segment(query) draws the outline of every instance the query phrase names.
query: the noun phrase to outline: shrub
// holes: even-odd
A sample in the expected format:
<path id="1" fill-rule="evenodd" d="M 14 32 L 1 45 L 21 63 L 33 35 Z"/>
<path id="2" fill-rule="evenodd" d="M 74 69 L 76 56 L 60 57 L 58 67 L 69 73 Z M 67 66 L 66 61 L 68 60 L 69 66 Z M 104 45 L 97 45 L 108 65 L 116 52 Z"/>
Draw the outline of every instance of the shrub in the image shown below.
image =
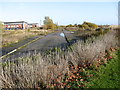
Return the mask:
<path id="1" fill-rule="evenodd" d="M 105 50 L 107 50 L 111 47 L 117 47 L 115 46 L 119 43 L 118 42 L 115 35 L 116 33 L 113 31 L 107 33 L 104 35 L 99 36 L 101 37 L 94 38 L 94 37 L 90 39 L 85 43 L 83 41 L 79 41 L 71 47 L 72 47 L 72 51 L 70 50 L 65 51 L 65 52 L 61 50 L 60 52 L 60 49 L 58 53 L 57 49 L 55 52 L 51 52 L 48 54 L 32 53 L 27 55 L 28 56 L 19 57 L 18 59 L 12 58 L 8 58 L 8 63 L 6 65 L 2 66 L 1 70 L 0 79 L 2 83 L 1 87 L 4 88 L 38 88 L 38 87 L 42 88 L 49 87 L 57 82 L 57 83 L 61 83 L 64 78 L 65 74 L 70 74 L 71 69 L 69 68 L 72 66 L 76 67 L 78 65 L 83 65 L 86 63 L 92 63 L 103 56 L 105 54 Z M 15 61 L 15 63 L 11 64 L 9 61 Z"/>
<path id="2" fill-rule="evenodd" d="M 86 31 L 86 29 L 90 29 L 88 25 L 87 24 L 83 24 L 82 26 Z"/>
<path id="3" fill-rule="evenodd" d="M 89 28 L 94 29 L 98 28 L 98 25 L 97 25 L 93 23 L 88 22 L 84 22 L 83 24 L 84 26 L 84 24 L 89 26 Z"/>
<path id="4" fill-rule="evenodd" d="M 81 26 L 79 23 L 78 27 L 81 29 L 88 30 L 93 30 L 94 28 L 94 30 L 98 28 L 98 25 L 97 25 L 93 23 L 87 22 L 83 22 L 83 24 Z"/>

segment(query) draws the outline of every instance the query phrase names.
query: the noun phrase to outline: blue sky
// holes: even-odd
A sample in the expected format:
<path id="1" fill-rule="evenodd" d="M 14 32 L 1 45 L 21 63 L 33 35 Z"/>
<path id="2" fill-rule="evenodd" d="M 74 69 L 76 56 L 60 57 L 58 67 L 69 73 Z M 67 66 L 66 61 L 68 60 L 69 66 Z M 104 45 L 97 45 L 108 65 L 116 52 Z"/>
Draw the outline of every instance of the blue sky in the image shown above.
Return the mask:
<path id="1" fill-rule="evenodd" d="M 85 21 L 94 22 L 92 23 L 101 24 L 108 24 L 112 25 L 114 24 L 118 24 L 118 2 L 0 2 L 0 21 L 17 21 L 21 20 L 26 21 L 32 23 L 40 23 L 40 20 L 43 21 L 45 16 L 49 16 L 52 20 L 53 18 L 54 23 L 57 23 L 57 21 L 59 25 L 78 24 L 82 24 Z"/>

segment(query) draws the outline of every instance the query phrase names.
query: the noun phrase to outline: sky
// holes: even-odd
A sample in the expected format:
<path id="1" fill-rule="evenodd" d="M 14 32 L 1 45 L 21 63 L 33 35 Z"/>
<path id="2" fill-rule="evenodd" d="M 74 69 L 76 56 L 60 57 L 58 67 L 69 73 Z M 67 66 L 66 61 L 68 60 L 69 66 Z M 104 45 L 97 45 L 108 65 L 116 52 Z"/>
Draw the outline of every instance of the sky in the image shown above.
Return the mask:
<path id="1" fill-rule="evenodd" d="M 63 2 L 53 2 L 54 0 L 50 2 L 48 2 L 48 0 L 45 2 L 39 2 L 35 0 L 34 3 L 32 0 L 27 2 L 21 1 L 22 2 L 11 1 L 3 0 L 5 1 L 0 1 L 0 21 L 25 21 L 29 23 L 39 23 L 43 24 L 43 21 L 45 16 L 49 16 L 53 21 L 54 23 L 58 23 L 60 25 L 77 24 L 81 24 L 85 21 L 91 22 L 94 23 L 101 25 L 105 24 L 114 25 L 118 24 L 118 1 L 116 0 L 117 1 L 110 0 L 105 2 L 105 0 L 102 2 L 97 2 L 94 0 L 88 2 L 88 0 L 82 1 L 81 2 L 75 1 L 71 1 L 71 0 L 68 2 L 69 1 Z"/>

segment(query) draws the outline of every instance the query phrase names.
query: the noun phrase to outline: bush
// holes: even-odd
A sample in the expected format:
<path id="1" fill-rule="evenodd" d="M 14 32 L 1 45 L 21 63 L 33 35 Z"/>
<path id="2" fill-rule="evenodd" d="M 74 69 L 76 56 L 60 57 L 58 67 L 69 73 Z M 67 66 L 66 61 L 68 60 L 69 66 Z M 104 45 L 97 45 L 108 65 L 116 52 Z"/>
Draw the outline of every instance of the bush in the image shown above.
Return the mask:
<path id="1" fill-rule="evenodd" d="M 83 25 L 88 25 L 89 28 L 93 29 L 97 29 L 98 27 L 99 26 L 93 23 L 88 22 L 84 22 Z"/>
<path id="2" fill-rule="evenodd" d="M 0 76 L 0 79 L 2 83 L 1 88 L 39 88 L 37 87 L 43 88 L 48 87 L 46 88 L 52 87 L 54 86 L 50 86 L 58 83 L 61 83 L 64 78 L 64 77 L 66 74 L 70 74 L 71 70 L 70 67 L 72 66 L 76 67 L 78 65 L 83 65 L 86 63 L 92 63 L 100 58 L 104 55 L 105 55 L 105 50 L 107 50 L 111 47 L 117 47 L 115 46 L 119 43 L 118 42 L 115 36 L 117 34 L 113 31 L 107 33 L 103 36 L 101 35 L 100 37 L 94 38 L 94 37 L 90 39 L 85 43 L 83 41 L 79 41 L 71 47 L 72 47 L 72 51 L 70 50 L 65 51 L 59 50 L 59 52 L 55 51 L 56 52 L 50 52 L 50 54 L 45 54 L 35 53 L 29 54 L 26 56 L 21 57 L 17 59 L 13 58 L 7 58 L 8 62 L 7 61 L 6 66 L 4 65 L 2 65 Z M 14 61 L 14 63 L 12 64 L 8 61 Z M 61 87 L 60 85 L 59 87 Z"/>
<path id="3" fill-rule="evenodd" d="M 88 25 L 87 24 L 83 24 L 82 26 L 86 31 L 86 29 L 90 29 Z"/>
<path id="4" fill-rule="evenodd" d="M 93 30 L 94 28 L 94 30 L 98 28 L 98 25 L 97 25 L 93 23 L 87 22 L 83 22 L 83 24 L 81 26 L 79 23 L 78 27 L 81 29 L 88 30 Z"/>
<path id="5" fill-rule="evenodd" d="M 27 29 L 27 32 L 30 32 L 30 29 Z"/>

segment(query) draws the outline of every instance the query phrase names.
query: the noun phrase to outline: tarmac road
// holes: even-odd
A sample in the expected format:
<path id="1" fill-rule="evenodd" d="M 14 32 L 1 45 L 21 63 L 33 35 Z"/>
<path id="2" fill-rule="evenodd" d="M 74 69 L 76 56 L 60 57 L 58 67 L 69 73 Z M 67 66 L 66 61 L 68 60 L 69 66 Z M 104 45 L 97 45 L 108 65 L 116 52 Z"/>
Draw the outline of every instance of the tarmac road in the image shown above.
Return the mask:
<path id="1" fill-rule="evenodd" d="M 61 30 L 60 32 L 56 32 L 48 35 L 41 39 L 37 40 L 37 41 L 30 44 L 24 48 L 19 51 L 22 52 L 27 51 L 28 52 L 36 50 L 37 51 L 44 51 L 48 50 L 52 48 L 58 47 L 62 47 L 66 46 L 67 43 L 64 37 L 60 36 L 60 33 L 62 33 Z M 65 35 L 66 35 L 68 39 L 77 39 L 71 32 L 67 31 L 65 31 Z"/>
<path id="2" fill-rule="evenodd" d="M 15 58 L 19 57 L 28 53 L 31 53 L 35 51 L 41 52 L 45 52 L 47 50 L 57 47 L 65 48 L 68 44 L 64 37 L 60 36 L 60 33 L 62 33 L 62 31 L 58 31 L 60 32 L 56 32 L 49 34 L 46 36 L 34 42 L 19 50 L 15 52 L 11 55 L 11 57 L 15 57 Z M 71 44 L 75 42 L 77 39 L 77 38 L 74 34 L 69 31 L 64 31 L 65 34 L 69 41 L 70 40 L 71 40 Z"/>

